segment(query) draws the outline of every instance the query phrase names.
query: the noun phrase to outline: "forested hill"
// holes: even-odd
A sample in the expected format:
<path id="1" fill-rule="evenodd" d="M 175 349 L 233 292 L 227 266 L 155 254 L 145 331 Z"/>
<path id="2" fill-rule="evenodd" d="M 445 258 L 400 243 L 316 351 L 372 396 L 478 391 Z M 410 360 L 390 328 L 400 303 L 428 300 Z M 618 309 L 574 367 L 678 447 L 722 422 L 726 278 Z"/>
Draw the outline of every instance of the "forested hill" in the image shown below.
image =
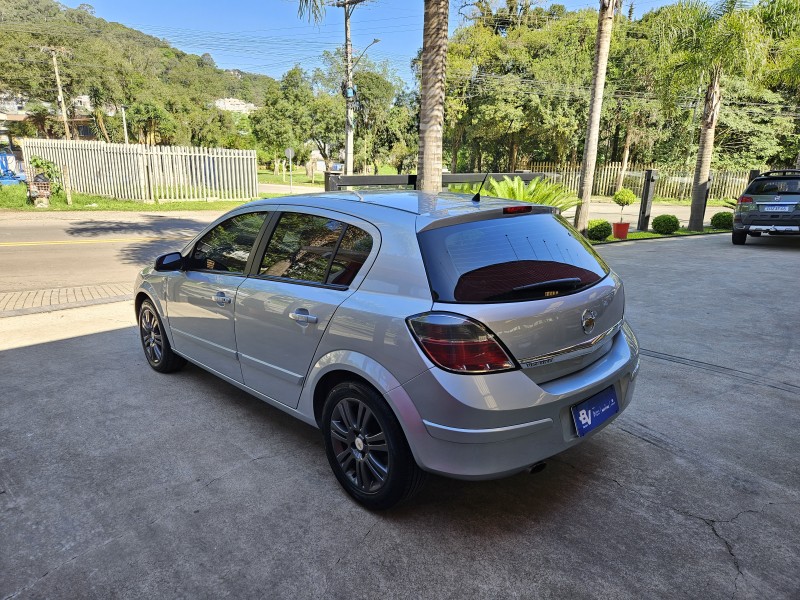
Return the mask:
<path id="1" fill-rule="evenodd" d="M 29 99 L 54 103 L 57 97 L 51 54 L 41 49 L 57 48 L 61 80 L 67 102 L 80 95 L 89 95 L 94 106 L 129 106 L 128 119 L 146 125 L 138 129 L 146 133 L 148 120 L 159 121 L 159 135 L 161 143 L 231 145 L 227 137 L 235 134 L 231 114 L 218 111 L 213 105 L 214 99 L 232 97 L 261 105 L 265 96 L 279 84 L 268 76 L 217 69 L 210 55 L 198 56 L 182 52 L 164 41 L 130 28 L 95 17 L 91 5 L 82 5 L 75 9 L 67 8 L 52 0 L 0 0 L 0 94 L 21 94 Z M 103 124 L 112 140 L 119 141 L 121 126 L 117 119 L 105 119 Z M 47 127 L 58 128 L 57 121 L 48 120 Z"/>

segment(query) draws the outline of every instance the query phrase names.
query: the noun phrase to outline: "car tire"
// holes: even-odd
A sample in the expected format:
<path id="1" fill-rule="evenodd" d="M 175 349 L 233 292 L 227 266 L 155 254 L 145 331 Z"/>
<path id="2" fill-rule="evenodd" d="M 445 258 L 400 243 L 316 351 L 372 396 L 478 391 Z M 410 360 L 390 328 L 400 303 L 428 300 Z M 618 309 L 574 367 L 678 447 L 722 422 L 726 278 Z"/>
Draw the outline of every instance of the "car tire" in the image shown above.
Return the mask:
<path id="1" fill-rule="evenodd" d="M 747 231 L 742 231 L 732 230 L 732 243 L 735 245 L 743 245 L 746 243 L 747 235 Z"/>
<path id="2" fill-rule="evenodd" d="M 322 411 L 322 427 L 327 458 L 337 479 L 348 494 L 365 507 L 372 510 L 383 510 L 409 499 L 420 490 L 426 478 L 426 474 L 416 463 L 400 426 L 390 407 L 373 388 L 360 382 L 343 382 L 335 386 L 328 395 Z"/>
<path id="3" fill-rule="evenodd" d="M 172 351 L 169 340 L 166 335 L 160 318 L 156 309 L 148 299 L 141 303 L 138 316 L 139 335 L 146 358 L 152 368 L 161 373 L 169 373 L 179 370 L 186 364 L 186 360 Z"/>

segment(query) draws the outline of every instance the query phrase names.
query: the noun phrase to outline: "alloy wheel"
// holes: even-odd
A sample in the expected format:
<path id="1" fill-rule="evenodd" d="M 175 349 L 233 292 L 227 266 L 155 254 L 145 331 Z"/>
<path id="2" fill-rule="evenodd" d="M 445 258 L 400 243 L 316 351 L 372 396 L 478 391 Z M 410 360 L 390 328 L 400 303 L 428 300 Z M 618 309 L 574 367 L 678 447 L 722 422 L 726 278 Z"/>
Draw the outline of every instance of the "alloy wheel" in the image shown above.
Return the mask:
<path id="1" fill-rule="evenodd" d="M 387 481 L 390 466 L 389 453 L 385 434 L 379 421 L 367 405 L 357 398 L 344 398 L 333 409 L 330 420 L 330 433 L 333 450 L 340 468 L 353 485 L 362 492 L 370 494 L 378 492 Z"/>
<path id="2" fill-rule="evenodd" d="M 161 362 L 164 350 L 162 334 L 157 316 L 154 313 L 149 307 L 144 307 L 141 312 L 140 317 L 140 333 L 144 350 L 149 361 L 155 365 Z"/>

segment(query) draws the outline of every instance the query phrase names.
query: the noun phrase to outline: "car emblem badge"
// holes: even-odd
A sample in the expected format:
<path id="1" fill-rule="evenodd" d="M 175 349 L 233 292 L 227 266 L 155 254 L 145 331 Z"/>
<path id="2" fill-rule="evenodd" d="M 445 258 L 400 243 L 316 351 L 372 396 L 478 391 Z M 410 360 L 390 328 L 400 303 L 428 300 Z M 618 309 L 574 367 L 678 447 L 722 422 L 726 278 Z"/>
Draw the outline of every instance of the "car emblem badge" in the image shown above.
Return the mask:
<path id="1" fill-rule="evenodd" d="M 595 311 L 587 309 L 583 313 L 581 319 L 582 326 L 583 330 L 586 334 L 590 334 L 594 329 L 596 321 L 597 315 Z"/>
<path id="2" fill-rule="evenodd" d="M 776 195 L 774 198 L 774 201 L 777 202 L 781 201 L 781 197 L 780 195 Z"/>

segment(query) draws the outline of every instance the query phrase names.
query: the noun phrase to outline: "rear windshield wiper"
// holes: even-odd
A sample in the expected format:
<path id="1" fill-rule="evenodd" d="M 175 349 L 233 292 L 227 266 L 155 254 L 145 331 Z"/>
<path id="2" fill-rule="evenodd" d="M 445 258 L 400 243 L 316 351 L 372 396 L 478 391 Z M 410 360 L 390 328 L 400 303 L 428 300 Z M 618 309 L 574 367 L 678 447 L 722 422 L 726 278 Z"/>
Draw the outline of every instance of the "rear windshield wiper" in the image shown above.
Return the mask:
<path id="1" fill-rule="evenodd" d="M 580 279 L 576 277 L 571 278 L 557 279 L 534 283 L 524 285 L 512 288 L 512 292 L 531 291 L 544 288 L 551 290 L 571 290 L 579 287 L 582 283 Z"/>

